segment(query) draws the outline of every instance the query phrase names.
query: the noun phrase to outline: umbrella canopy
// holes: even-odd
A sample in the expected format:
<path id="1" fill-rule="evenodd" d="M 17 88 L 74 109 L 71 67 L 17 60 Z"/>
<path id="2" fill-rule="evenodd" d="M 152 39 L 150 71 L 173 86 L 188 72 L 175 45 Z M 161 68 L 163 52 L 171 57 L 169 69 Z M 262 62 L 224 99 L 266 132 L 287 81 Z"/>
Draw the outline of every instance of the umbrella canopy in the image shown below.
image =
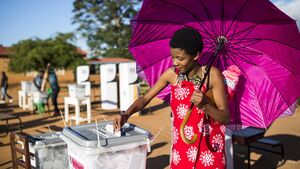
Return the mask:
<path id="1" fill-rule="evenodd" d="M 230 103 L 231 123 L 246 126 L 251 126 L 267 128 L 276 118 L 293 114 L 300 92 L 300 46 L 300 35 L 295 21 L 277 8 L 268 0 L 151 0 L 144 0 L 142 7 L 137 15 L 131 22 L 133 31 L 129 47 L 130 51 L 136 60 L 139 72 L 148 82 L 152 86 L 166 69 L 172 66 L 172 61 L 170 53 L 169 41 L 175 31 L 184 27 L 192 27 L 196 29 L 201 33 L 204 43 L 204 49 L 199 60 L 199 64 L 207 64 L 218 46 L 218 37 L 224 36 L 226 41 L 214 60 L 213 65 L 223 71 L 231 65 L 237 65 L 241 71 L 240 79 L 236 91 L 235 97 Z M 169 88 L 167 88 L 158 95 L 165 100 L 168 93 Z"/>

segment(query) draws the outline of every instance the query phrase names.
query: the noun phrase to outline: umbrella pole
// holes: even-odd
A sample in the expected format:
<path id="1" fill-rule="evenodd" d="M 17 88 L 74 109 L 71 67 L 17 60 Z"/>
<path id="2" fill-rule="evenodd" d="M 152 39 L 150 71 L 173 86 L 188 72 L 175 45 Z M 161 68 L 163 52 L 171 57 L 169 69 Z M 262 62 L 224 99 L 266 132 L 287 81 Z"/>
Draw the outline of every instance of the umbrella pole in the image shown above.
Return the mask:
<path id="1" fill-rule="evenodd" d="M 206 66 L 206 71 L 203 79 L 200 85 L 199 89 L 201 90 L 202 87 L 204 83 L 206 78 L 207 78 L 210 71 L 211 66 L 212 66 L 215 59 L 219 52 L 224 46 L 227 41 L 227 39 L 223 36 L 221 36 L 217 38 L 217 45 L 218 45 L 212 57 L 209 61 L 209 63 L 207 67 Z M 194 103 L 192 103 L 180 126 L 180 135 L 182 140 L 187 144 L 192 144 L 196 142 L 198 137 L 198 135 L 196 134 L 194 134 L 193 138 L 190 140 L 185 136 L 184 131 L 185 126 L 189 118 L 192 111 L 192 109 L 194 105 Z M 207 118 L 207 113 L 206 116 Z"/>

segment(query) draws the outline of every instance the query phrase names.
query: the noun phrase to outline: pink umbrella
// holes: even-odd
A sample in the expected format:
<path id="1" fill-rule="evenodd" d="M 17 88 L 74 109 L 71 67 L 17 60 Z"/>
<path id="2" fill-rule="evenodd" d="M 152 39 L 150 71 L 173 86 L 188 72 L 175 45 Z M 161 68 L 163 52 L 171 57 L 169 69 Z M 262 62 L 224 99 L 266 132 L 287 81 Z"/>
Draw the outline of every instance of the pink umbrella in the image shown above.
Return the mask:
<path id="1" fill-rule="evenodd" d="M 206 64 L 210 61 L 222 71 L 231 65 L 237 65 L 241 71 L 240 80 L 238 84 L 235 96 L 230 103 L 231 115 L 231 123 L 246 126 L 250 126 L 266 128 L 275 120 L 280 117 L 291 115 L 295 110 L 297 99 L 300 95 L 300 68 L 299 64 L 300 56 L 300 35 L 295 21 L 281 11 L 268 0 L 157 0 L 144 0 L 142 7 L 138 14 L 132 21 L 132 26 L 133 32 L 129 47 L 130 51 L 136 60 L 140 73 L 148 82 L 152 86 L 166 69 L 172 66 L 172 62 L 170 54 L 169 41 L 175 31 L 184 27 L 192 27 L 198 30 L 203 37 L 205 47 L 199 63 Z M 225 42 L 217 52 L 216 48 L 220 45 L 217 39 L 223 35 L 225 38 Z M 163 99 L 167 99 L 169 88 L 167 88 L 158 95 Z M 216 58 L 212 57 L 215 52 Z"/>

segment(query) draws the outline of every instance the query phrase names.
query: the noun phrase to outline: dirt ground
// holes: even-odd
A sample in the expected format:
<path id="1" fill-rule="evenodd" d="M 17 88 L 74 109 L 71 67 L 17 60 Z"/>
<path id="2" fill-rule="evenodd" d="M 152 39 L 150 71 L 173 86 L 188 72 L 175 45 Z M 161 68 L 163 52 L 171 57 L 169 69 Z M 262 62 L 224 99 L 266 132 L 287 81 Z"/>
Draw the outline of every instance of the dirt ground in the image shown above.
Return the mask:
<path id="1" fill-rule="evenodd" d="M 251 154 L 251 168 L 256 169 L 261 169 L 276 168 L 276 166 L 281 169 L 300 169 L 300 127 L 299 123 L 300 119 L 300 113 L 299 108 L 294 115 L 290 117 L 286 117 L 275 121 L 266 133 L 265 137 L 273 138 L 282 142 L 284 146 L 285 156 L 286 162 L 282 163 L 279 156 L 275 154 L 253 150 Z M 164 169 L 169 168 L 169 157 L 171 143 L 170 140 L 170 109 L 167 104 L 158 99 L 154 99 L 146 108 L 143 113 L 143 115 L 135 115 L 128 121 L 140 127 L 149 131 L 156 136 L 151 145 L 151 151 L 147 156 L 147 169 Z M 0 113 L 7 113 L 15 115 L 21 118 L 23 132 L 30 134 L 46 133 L 50 131 L 61 131 L 64 126 L 60 116 L 52 117 L 47 114 L 33 114 L 28 110 L 24 110 L 18 107 L 17 93 L 20 88 L 20 81 L 25 80 L 32 80 L 32 77 L 26 77 L 22 74 L 16 74 L 10 73 L 8 74 L 10 86 L 8 93 L 13 96 L 14 100 L 12 104 L 7 103 L 6 105 L 2 104 L 0 106 Z M 94 75 L 90 78 L 93 82 L 92 95 L 91 94 L 92 103 L 92 116 L 93 120 L 104 121 L 103 119 L 112 120 L 115 114 L 120 112 L 117 110 L 107 111 L 100 109 L 99 75 Z M 9 136 L 0 137 L 0 168 L 12 168 L 10 148 Z M 63 97 L 68 95 L 67 86 L 68 83 L 73 83 L 73 75 L 70 73 L 64 76 L 59 76 L 59 78 L 62 89 L 59 95 L 59 106 L 63 111 Z M 234 155 L 235 168 L 238 169 L 247 168 L 246 161 L 243 156 L 244 151 L 244 147 L 239 147 L 234 150 L 239 150 L 238 155 Z M 4 127 L 5 121 L 0 121 L 0 127 Z M 18 123 L 16 121 L 10 121 L 13 125 Z M 74 109 L 70 112 L 74 114 Z M 3 136 L 3 131 L 0 135 Z"/>

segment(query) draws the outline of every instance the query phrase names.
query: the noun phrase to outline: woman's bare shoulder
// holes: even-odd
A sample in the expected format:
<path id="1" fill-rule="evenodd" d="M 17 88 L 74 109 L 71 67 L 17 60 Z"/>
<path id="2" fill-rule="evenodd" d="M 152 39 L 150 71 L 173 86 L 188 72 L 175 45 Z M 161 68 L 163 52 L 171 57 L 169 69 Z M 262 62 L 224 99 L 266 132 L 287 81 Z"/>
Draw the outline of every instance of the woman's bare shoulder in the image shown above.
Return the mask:
<path id="1" fill-rule="evenodd" d="M 212 66 L 210 71 L 210 75 L 215 77 L 219 77 L 221 74 L 220 70 L 216 67 Z"/>
<path id="2" fill-rule="evenodd" d="M 177 76 L 177 75 L 173 69 L 174 68 L 169 68 L 162 74 L 162 78 L 163 78 L 171 84 L 175 83 Z"/>

